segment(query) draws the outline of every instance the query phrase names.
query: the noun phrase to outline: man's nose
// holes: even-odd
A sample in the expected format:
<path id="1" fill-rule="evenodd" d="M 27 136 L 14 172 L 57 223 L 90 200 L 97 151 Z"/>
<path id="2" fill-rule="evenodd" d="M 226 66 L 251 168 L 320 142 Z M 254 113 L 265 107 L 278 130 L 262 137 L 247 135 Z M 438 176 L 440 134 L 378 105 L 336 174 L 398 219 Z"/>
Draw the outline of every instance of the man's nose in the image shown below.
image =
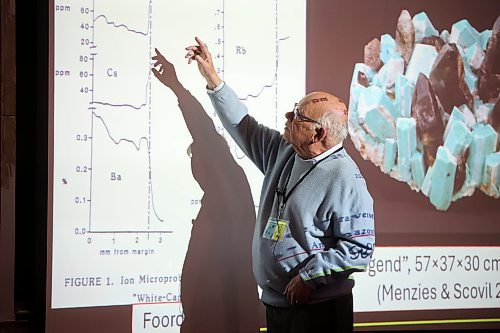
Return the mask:
<path id="1" fill-rule="evenodd" d="M 294 113 L 292 112 L 289 112 L 285 113 L 285 116 L 287 120 L 292 121 L 294 117 Z"/>

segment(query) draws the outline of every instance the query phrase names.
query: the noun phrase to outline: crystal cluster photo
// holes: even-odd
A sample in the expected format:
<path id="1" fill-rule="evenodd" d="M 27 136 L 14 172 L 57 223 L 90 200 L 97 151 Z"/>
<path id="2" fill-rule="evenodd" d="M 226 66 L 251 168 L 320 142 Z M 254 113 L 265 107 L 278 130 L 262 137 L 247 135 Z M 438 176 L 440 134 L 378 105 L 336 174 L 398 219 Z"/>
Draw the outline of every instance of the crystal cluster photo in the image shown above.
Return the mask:
<path id="1" fill-rule="evenodd" d="M 364 62 L 355 65 L 350 87 L 349 120 L 349 133 L 357 149 L 365 160 L 369 160 L 393 178 L 407 183 L 412 190 L 421 191 L 437 210 L 446 211 L 452 202 L 473 194 L 477 189 L 494 198 L 500 198 L 500 154 L 499 150 L 500 110 L 500 15 L 492 28 L 479 32 L 465 19 L 455 22 L 449 30 L 437 31 L 424 11 L 412 17 L 408 11 L 403 10 L 397 22 L 395 36 L 385 34 L 369 42 L 364 49 Z"/>

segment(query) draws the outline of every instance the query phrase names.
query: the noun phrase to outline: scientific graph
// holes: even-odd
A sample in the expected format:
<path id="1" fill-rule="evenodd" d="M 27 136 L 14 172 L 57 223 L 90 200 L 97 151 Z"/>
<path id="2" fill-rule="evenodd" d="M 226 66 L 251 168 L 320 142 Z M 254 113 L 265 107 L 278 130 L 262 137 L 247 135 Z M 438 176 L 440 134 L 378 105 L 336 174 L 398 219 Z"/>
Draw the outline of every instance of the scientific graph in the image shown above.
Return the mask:
<path id="1" fill-rule="evenodd" d="M 285 120 L 284 115 L 305 93 L 305 4 L 301 1 L 229 1 L 217 0 L 179 3 L 171 1 L 104 1 L 77 0 L 54 6 L 54 112 L 52 308 L 114 305 L 164 301 L 180 303 L 180 275 L 193 221 L 200 209 L 203 192 L 193 176 L 188 151 L 192 140 L 174 94 L 153 76 L 150 70 L 155 47 L 175 66 L 179 80 L 200 102 L 213 121 L 216 130 L 226 141 L 235 159 L 245 171 L 256 204 L 263 176 L 248 160 L 223 129 L 206 94 L 205 83 L 194 64 L 188 65 L 184 58 L 186 46 L 194 44 L 194 36 L 200 37 L 208 46 L 219 74 L 236 92 L 252 114 L 262 123 L 282 131 Z"/>

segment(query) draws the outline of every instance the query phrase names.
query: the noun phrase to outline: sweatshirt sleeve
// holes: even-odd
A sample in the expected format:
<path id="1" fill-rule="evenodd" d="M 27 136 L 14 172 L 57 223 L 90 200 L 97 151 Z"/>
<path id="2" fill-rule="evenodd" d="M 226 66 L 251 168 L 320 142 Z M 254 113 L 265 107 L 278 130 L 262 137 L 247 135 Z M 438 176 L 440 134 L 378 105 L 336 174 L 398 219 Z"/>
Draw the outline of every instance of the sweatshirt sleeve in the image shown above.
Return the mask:
<path id="1" fill-rule="evenodd" d="M 373 254 L 375 242 L 373 200 L 369 193 L 364 179 L 357 169 L 349 177 L 342 180 L 339 189 L 339 200 L 335 202 L 338 207 L 334 207 L 334 213 L 331 219 L 334 236 L 337 240 L 335 245 L 317 253 L 310 260 L 299 272 L 302 279 L 311 289 L 316 289 L 322 285 L 333 283 L 339 278 L 346 278 L 352 273 L 366 270 Z"/>
<path id="2" fill-rule="evenodd" d="M 224 126 L 229 128 L 237 126 L 243 118 L 247 115 L 248 111 L 246 107 L 239 99 L 233 90 L 223 81 L 220 85 L 213 90 L 206 90 L 216 111 Z"/>
<path id="3" fill-rule="evenodd" d="M 274 159 L 272 157 L 277 155 L 282 136 L 278 131 L 269 128 L 259 123 L 252 117 L 248 113 L 247 107 L 241 102 L 233 90 L 224 82 L 223 87 L 218 87 L 213 91 L 209 91 L 208 94 L 215 109 L 223 125 L 226 130 L 250 160 L 264 173 L 265 173 L 269 165 L 269 161 Z"/>

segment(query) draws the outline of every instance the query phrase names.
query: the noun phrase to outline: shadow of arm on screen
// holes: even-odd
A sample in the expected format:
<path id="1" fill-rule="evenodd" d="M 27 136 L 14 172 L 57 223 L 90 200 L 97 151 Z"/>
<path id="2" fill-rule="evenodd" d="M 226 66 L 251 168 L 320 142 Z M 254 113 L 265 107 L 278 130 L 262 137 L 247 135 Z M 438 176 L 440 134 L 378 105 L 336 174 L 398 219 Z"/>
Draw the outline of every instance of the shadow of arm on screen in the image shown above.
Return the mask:
<path id="1" fill-rule="evenodd" d="M 241 177 L 231 173 L 227 173 L 227 169 L 240 169 L 234 160 L 223 137 L 218 134 L 212 120 L 207 114 L 197 99 L 187 90 L 183 86 L 178 79 L 175 68 L 157 49 L 156 54 L 152 59 L 156 61 L 152 70 L 155 77 L 167 87 L 171 89 L 178 99 L 179 107 L 181 111 L 187 127 L 193 139 L 191 147 L 191 152 L 193 156 L 196 154 L 195 160 L 201 160 L 203 167 L 193 169 L 193 173 L 200 170 L 200 175 L 194 174 L 197 181 L 203 181 L 199 184 L 205 191 L 204 184 L 206 183 L 203 174 L 208 174 L 217 181 L 233 177 Z M 245 186 L 248 187 L 248 181 Z M 244 173 L 243 177 L 246 180 Z"/>
<path id="2" fill-rule="evenodd" d="M 220 187 L 220 184 L 229 181 L 234 185 L 233 191 L 249 191 L 249 185 L 243 172 L 234 159 L 230 152 L 226 141 L 216 130 L 213 121 L 208 115 L 199 101 L 178 81 L 174 66 L 164 58 L 161 61 L 161 73 L 158 71 L 153 71 L 156 77 L 169 88 L 171 89 L 178 99 L 178 104 L 188 129 L 193 140 L 191 147 L 192 167 L 193 175 L 206 194 L 212 188 Z"/>
<path id="3" fill-rule="evenodd" d="M 187 90 L 183 86 L 178 80 L 174 66 L 156 49 L 157 55 L 152 59 L 156 60 L 155 66 L 152 70 L 159 81 L 172 90 L 178 99 L 178 103 L 187 127 L 193 139 L 191 146 L 192 166 L 193 175 L 207 196 L 216 192 L 223 206 L 237 198 L 250 204 L 246 211 L 251 217 L 255 217 L 249 185 L 243 170 L 235 161 L 229 150 L 227 142 L 216 130 L 212 119 L 208 116 L 200 102 Z"/>

